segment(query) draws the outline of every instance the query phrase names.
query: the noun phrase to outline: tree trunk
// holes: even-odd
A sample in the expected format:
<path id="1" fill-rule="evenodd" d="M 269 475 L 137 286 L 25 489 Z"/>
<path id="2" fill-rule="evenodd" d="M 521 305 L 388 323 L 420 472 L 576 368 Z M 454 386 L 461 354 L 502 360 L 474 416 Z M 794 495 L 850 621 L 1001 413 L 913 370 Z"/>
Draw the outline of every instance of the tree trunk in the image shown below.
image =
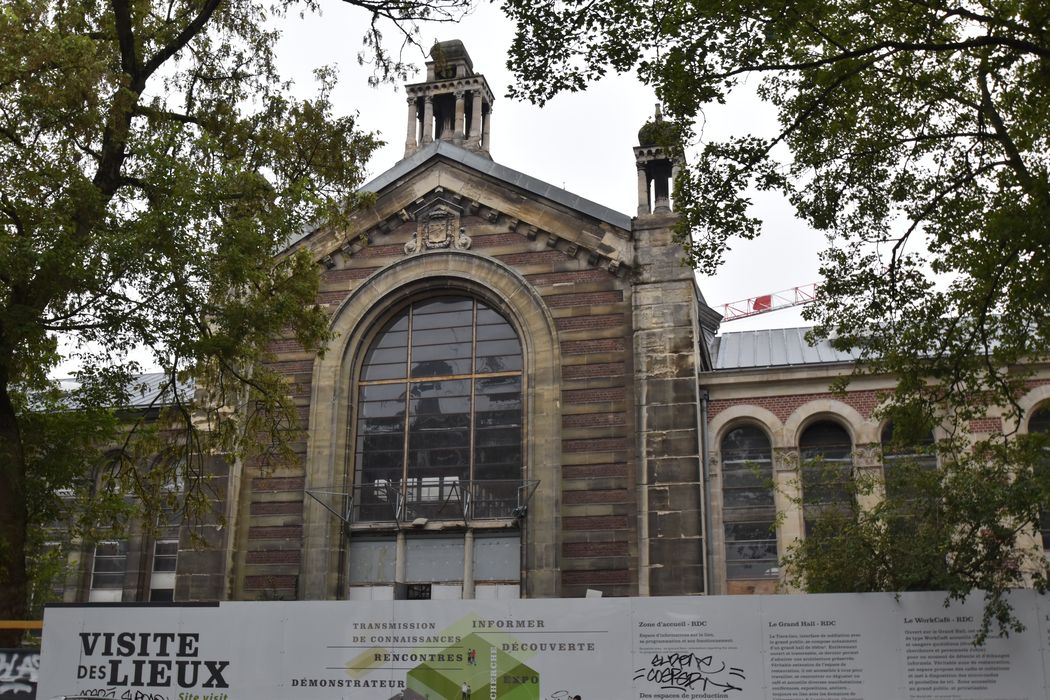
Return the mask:
<path id="1" fill-rule="evenodd" d="M 25 462 L 17 415 L 8 393 L 7 368 L 0 365 L 0 620 L 16 620 L 25 619 L 27 598 L 27 576 L 25 555 L 28 523 L 28 513 L 24 490 L 25 476 Z M 22 630 L 0 630 L 0 649 L 17 647 L 22 636 Z"/>

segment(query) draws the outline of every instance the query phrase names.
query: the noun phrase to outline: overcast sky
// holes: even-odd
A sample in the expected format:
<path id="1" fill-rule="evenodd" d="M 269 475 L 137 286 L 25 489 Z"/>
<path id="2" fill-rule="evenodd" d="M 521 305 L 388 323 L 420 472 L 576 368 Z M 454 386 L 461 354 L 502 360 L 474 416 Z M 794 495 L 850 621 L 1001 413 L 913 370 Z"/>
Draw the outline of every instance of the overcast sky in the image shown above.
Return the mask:
<path id="1" fill-rule="evenodd" d="M 582 93 L 560 95 L 542 108 L 505 97 L 512 77 L 505 65 L 514 29 L 495 6 L 482 5 L 459 24 L 423 25 L 424 44 L 460 38 L 471 55 L 476 73 L 484 74 L 495 95 L 491 152 L 495 161 L 629 215 L 637 213 L 636 176 L 632 147 L 637 145 L 637 130 L 653 113 L 656 101 L 652 91 L 631 76 L 610 76 Z M 369 70 L 356 65 L 367 16 L 344 3 L 322 0 L 322 16 L 292 17 L 282 23 L 281 61 L 288 75 L 296 80 L 300 95 L 312 94 L 312 69 L 334 63 L 340 71 L 340 84 L 333 98 L 341 113 L 358 114 L 361 128 L 379 132 L 388 145 L 377 151 L 369 165 L 370 178 L 393 166 L 404 154 L 406 107 L 401 84 L 368 87 Z M 713 278 L 699 278 L 700 288 L 711 306 L 818 281 L 818 253 L 825 239 L 794 219 L 789 204 L 774 196 L 756 197 L 755 210 L 766 223 L 766 232 L 758 241 L 737 243 L 721 273 Z M 705 135 L 714 139 L 739 130 L 767 133 L 774 125 L 772 112 L 755 98 L 746 98 L 706 113 Z M 798 307 L 724 324 L 723 332 L 803 325 Z M 410 56 L 422 71 L 411 82 L 423 81 L 423 55 Z"/>

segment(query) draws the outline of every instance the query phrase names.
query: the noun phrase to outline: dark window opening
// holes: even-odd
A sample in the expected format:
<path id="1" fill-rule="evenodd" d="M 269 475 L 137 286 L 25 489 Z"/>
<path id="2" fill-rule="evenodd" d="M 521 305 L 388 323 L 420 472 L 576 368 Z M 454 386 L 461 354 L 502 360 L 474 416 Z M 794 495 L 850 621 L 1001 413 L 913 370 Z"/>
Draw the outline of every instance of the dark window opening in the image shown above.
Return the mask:
<path id="1" fill-rule="evenodd" d="M 823 512 L 831 511 L 845 514 L 849 509 L 852 499 L 850 484 L 853 468 L 851 439 L 845 429 L 832 421 L 820 421 L 807 428 L 800 438 L 799 445 L 800 450 L 803 511 L 805 530 L 809 533 L 813 521 Z"/>
<path id="2" fill-rule="evenodd" d="M 881 437 L 884 481 L 887 496 L 891 498 L 905 495 L 907 491 L 912 489 L 918 475 L 915 471 L 936 471 L 937 465 L 936 442 L 932 433 L 928 433 L 915 443 L 903 445 L 894 442 L 894 426 L 890 422 L 883 430 Z"/>
<path id="3" fill-rule="evenodd" d="M 405 589 L 405 600 L 431 600 L 432 584 L 406 584 Z"/>
<path id="4" fill-rule="evenodd" d="M 775 529 L 776 517 L 773 488 L 772 451 L 770 441 L 762 430 L 754 426 L 741 426 L 728 432 L 721 443 L 723 511 L 726 555 L 726 575 L 728 579 L 746 579 L 775 578 L 779 572 Z"/>
<path id="5" fill-rule="evenodd" d="M 1036 434 L 1050 434 L 1050 407 L 1044 406 L 1035 411 L 1029 420 L 1028 427 L 1029 433 Z M 1044 551 L 1050 556 L 1050 508 L 1045 505 L 1040 509 L 1038 526 L 1042 538 Z M 1050 470 L 1050 452 L 1048 452 L 1039 465 L 1040 469 Z"/>

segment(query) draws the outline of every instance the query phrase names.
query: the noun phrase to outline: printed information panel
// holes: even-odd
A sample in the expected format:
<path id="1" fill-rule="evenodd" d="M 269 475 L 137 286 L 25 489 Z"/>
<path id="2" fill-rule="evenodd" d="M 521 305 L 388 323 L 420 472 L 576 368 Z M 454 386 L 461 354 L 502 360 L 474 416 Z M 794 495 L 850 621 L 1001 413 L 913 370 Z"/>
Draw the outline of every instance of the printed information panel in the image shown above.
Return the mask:
<path id="1" fill-rule="evenodd" d="M 484 601 L 289 602 L 233 602 L 210 606 L 123 607 L 57 606 L 46 610 L 38 699 L 73 694 L 133 700 L 573 700 L 702 700 L 731 698 L 743 700 L 1034 700 L 1047 698 L 1046 662 L 1050 662 L 1050 605 L 1032 591 L 1021 591 L 1011 599 L 1027 631 L 974 648 L 972 643 L 980 617 L 980 599 L 944 608 L 944 594 L 843 594 L 839 595 Z"/>

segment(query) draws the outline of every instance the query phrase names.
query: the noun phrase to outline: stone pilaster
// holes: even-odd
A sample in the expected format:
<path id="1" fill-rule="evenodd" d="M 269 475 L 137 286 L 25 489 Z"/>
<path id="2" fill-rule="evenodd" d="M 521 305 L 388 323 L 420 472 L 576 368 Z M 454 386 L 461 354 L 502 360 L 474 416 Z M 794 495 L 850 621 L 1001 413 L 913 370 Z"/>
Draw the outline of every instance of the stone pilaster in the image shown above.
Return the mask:
<path id="1" fill-rule="evenodd" d="M 697 299 L 692 271 L 681 265 L 682 250 L 671 238 L 675 216 L 648 216 L 636 218 L 634 229 L 638 278 L 632 295 L 635 362 L 635 383 L 638 400 L 639 450 L 639 496 L 641 500 L 640 547 L 642 551 L 639 589 L 651 595 L 685 595 L 705 592 L 704 490 L 700 450 L 699 399 L 697 380 Z"/>
<path id="2" fill-rule="evenodd" d="M 804 537 L 804 523 L 801 505 L 801 479 L 799 469 L 799 456 L 798 449 L 794 447 L 776 447 L 773 451 L 774 483 L 774 502 L 777 513 L 781 515 L 777 530 L 777 548 L 781 556 L 791 547 Z"/>

